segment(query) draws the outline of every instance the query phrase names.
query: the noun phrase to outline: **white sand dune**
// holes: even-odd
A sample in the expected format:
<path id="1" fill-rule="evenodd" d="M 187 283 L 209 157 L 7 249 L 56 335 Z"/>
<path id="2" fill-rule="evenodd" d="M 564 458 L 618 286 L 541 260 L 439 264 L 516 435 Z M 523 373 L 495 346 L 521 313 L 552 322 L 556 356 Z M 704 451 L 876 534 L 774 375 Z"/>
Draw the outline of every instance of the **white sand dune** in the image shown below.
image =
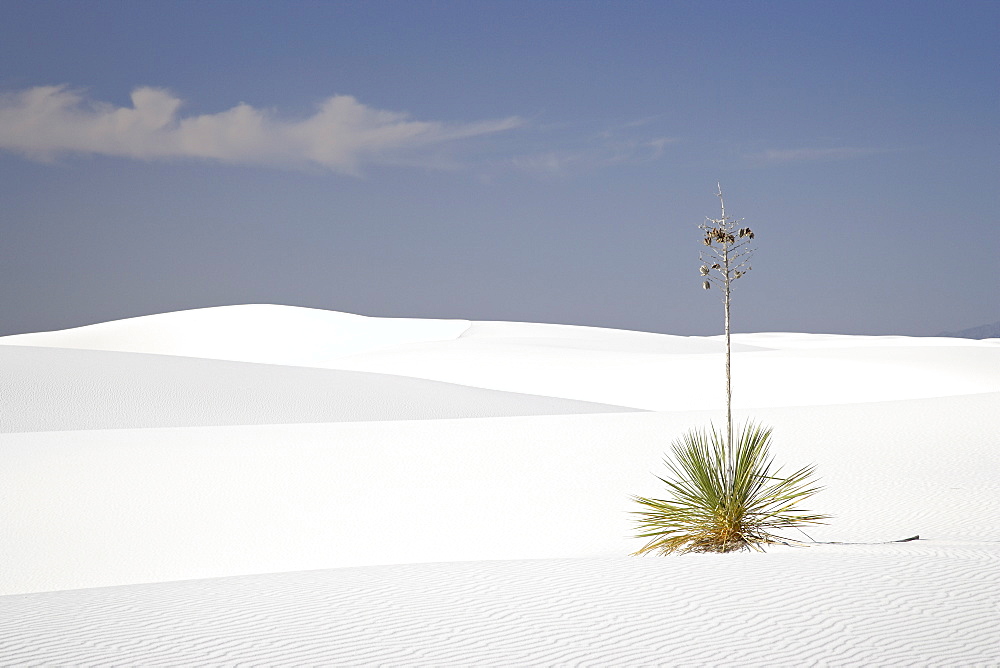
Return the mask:
<path id="1" fill-rule="evenodd" d="M 386 318 L 376 318 L 316 309 L 263 304 L 251 304 L 192 310 L 132 318 L 65 330 L 0 337 L 2 344 L 144 353 L 299 366 L 324 366 L 325 361 L 346 355 L 400 344 L 453 339 L 469 328 L 471 321 Z"/>
<path id="2" fill-rule="evenodd" d="M 696 410 L 717 408 L 724 378 L 722 360 L 724 341 L 721 337 L 684 337 L 558 325 L 476 322 L 457 339 L 415 343 L 361 352 L 336 361 L 336 368 L 392 373 L 502 390 L 534 393 L 655 410 Z M 779 333 L 734 335 L 733 349 L 734 403 L 743 408 L 880 401 L 1000 391 L 1000 358 L 982 350 L 995 350 L 995 344 L 940 338 L 841 336 Z"/>
<path id="3" fill-rule="evenodd" d="M 0 337 L 0 344 L 142 353 L 355 371 L 424 379 L 486 389 L 649 410 L 710 410 L 719 407 L 724 343 L 721 337 L 690 337 L 552 324 L 375 318 L 303 308 L 268 305 L 240 305 L 147 316 L 55 332 Z M 740 408 L 870 402 L 1000 391 L 1000 341 L 920 337 L 822 335 L 785 333 L 735 334 L 733 348 L 734 404 Z"/>
<path id="4" fill-rule="evenodd" d="M 753 417 L 775 426 L 775 455 L 791 468 L 814 462 L 826 488 L 809 505 L 835 518 L 809 534 L 817 541 L 853 542 L 743 554 L 634 558 L 629 494 L 660 496 L 661 457 L 676 434 L 722 416 L 719 337 L 682 337 L 554 325 L 375 319 L 272 306 L 210 309 L 0 340 L 6 406 L 15 408 L 0 439 L 0 664 L 330 665 L 1000 665 L 1000 341 L 748 333 L 735 337 L 738 419 Z M 233 352 L 224 341 L 244 331 L 254 341 Z M 254 312 L 277 334 L 257 337 Z M 307 320 L 325 328 L 331 344 L 308 329 Z M 876 544 L 919 534 L 918 542 Z"/>

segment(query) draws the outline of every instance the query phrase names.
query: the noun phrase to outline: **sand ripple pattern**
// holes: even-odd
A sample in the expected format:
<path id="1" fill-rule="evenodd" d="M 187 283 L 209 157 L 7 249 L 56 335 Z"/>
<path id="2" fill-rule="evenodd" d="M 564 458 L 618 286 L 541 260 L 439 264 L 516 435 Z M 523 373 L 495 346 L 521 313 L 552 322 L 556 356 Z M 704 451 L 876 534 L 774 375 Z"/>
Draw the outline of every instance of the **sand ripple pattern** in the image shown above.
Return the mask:
<path id="1" fill-rule="evenodd" d="M 257 666 L 312 665 L 391 666 L 526 665 L 841 666 L 883 665 L 1000 666 L 1000 544 L 919 542 L 890 545 L 783 548 L 764 554 L 698 555 L 670 558 L 569 559 L 411 564 L 250 576 L 8 596 L 0 598 L 0 665 L 166 665 Z"/>

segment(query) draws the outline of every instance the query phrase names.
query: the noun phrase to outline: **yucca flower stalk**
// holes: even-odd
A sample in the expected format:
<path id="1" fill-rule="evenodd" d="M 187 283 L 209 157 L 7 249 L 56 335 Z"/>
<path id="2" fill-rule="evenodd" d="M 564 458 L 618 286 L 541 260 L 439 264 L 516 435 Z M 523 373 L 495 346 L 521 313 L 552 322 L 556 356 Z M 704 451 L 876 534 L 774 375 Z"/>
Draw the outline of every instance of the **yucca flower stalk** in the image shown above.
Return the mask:
<path id="1" fill-rule="evenodd" d="M 672 496 L 669 500 L 632 496 L 644 509 L 633 513 L 638 516 L 639 532 L 636 537 L 649 539 L 646 545 L 634 554 L 641 555 L 652 552 L 664 555 L 676 552 L 728 552 L 750 549 L 762 550 L 761 545 L 778 543 L 787 544 L 796 542 L 775 532 L 823 522 L 828 516 L 797 509 L 796 505 L 821 490 L 810 481 L 815 470 L 811 465 L 784 476 L 774 469 L 770 451 L 771 429 L 748 422 L 742 429 L 732 451 L 713 426 L 708 430 L 691 430 L 672 443 L 673 459 L 665 458 L 664 462 L 672 477 L 660 478 Z"/>
<path id="2" fill-rule="evenodd" d="M 721 184 L 717 184 L 717 196 L 720 202 L 721 216 L 718 220 L 706 218 L 706 222 L 698 227 L 704 231 L 703 243 L 707 248 L 698 255 L 701 261 L 700 274 L 706 278 L 702 285 L 707 291 L 714 284 L 721 288 L 724 307 L 725 358 L 726 388 L 726 445 L 731 451 L 733 443 L 731 367 L 731 339 L 730 322 L 732 283 L 751 270 L 750 258 L 755 250 L 750 244 L 755 235 L 749 227 L 736 228 L 743 219 L 737 220 L 727 216 L 721 188 Z"/>

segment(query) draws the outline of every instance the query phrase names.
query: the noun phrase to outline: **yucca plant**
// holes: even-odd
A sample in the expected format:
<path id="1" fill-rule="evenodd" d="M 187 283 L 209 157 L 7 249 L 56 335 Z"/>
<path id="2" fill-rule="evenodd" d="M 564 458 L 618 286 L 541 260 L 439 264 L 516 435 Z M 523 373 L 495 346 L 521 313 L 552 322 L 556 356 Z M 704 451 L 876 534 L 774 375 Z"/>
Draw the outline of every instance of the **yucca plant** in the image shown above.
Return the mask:
<path id="1" fill-rule="evenodd" d="M 726 405 L 726 426 L 724 435 L 712 430 L 692 430 L 672 443 L 674 460 L 664 459 L 673 478 L 660 478 L 674 498 L 666 500 L 632 496 L 645 509 L 637 512 L 640 533 L 635 537 L 648 539 L 647 544 L 635 554 L 685 552 L 727 552 L 752 548 L 776 542 L 795 542 L 777 535 L 774 531 L 822 522 L 827 516 L 796 509 L 794 505 L 820 491 L 811 481 L 814 471 L 810 465 L 784 477 L 772 469 L 773 462 L 769 450 L 772 430 L 747 422 L 738 438 L 734 437 L 732 411 L 730 311 L 733 282 L 749 272 L 755 234 L 749 227 L 736 228 L 740 221 L 727 216 L 721 189 L 719 185 L 720 219 L 707 219 L 700 227 L 704 233 L 701 272 L 706 290 L 714 284 L 721 289 L 724 308 Z"/>
<path id="2" fill-rule="evenodd" d="M 812 482 L 813 466 L 802 468 L 787 476 L 780 475 L 780 470 L 772 471 L 773 461 L 769 449 L 772 429 L 748 422 L 741 430 L 731 454 L 723 435 L 713 428 L 689 431 L 672 443 L 673 458 L 664 461 L 672 477 L 660 478 L 673 498 L 667 500 L 632 496 L 644 509 L 633 513 L 638 516 L 639 532 L 636 537 L 649 539 L 646 545 L 634 554 L 686 552 L 727 552 L 749 549 L 758 549 L 767 544 L 796 542 L 775 532 L 823 522 L 828 516 L 797 509 L 796 504 L 821 490 Z"/>

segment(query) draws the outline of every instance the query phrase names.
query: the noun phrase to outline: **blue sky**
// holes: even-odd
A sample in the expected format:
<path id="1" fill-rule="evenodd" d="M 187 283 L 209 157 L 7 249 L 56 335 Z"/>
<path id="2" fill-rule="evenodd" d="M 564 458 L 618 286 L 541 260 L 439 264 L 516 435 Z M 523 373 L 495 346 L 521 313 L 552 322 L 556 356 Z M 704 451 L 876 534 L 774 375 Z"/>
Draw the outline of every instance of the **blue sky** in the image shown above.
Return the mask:
<path id="1" fill-rule="evenodd" d="M 1000 319 L 1000 151 L 999 2 L 155 2 L 0 2 L 0 334 L 61 328 L 159 312 L 236 303 L 281 303 L 373 315 L 557 322 L 683 334 L 719 334 L 722 326 L 718 294 L 700 290 L 698 224 L 717 213 L 715 183 L 721 181 L 729 211 L 756 231 L 754 270 L 736 285 L 733 330 L 931 335 Z"/>

